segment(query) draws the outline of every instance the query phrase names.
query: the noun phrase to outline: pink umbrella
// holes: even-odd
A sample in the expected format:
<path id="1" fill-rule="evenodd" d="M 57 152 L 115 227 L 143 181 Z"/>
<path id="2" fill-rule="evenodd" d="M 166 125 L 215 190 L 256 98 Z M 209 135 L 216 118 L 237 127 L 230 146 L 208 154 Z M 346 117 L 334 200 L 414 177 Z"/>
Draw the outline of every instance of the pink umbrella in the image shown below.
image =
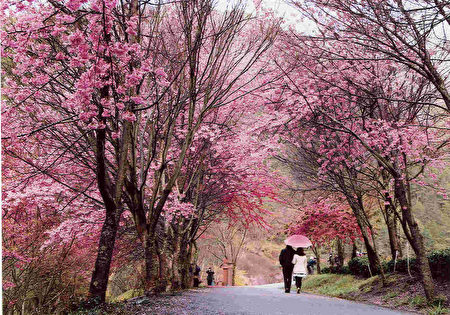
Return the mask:
<path id="1" fill-rule="evenodd" d="M 306 236 L 302 235 L 293 235 L 289 237 L 283 242 L 287 245 L 289 245 L 293 247 L 300 247 L 305 248 L 313 245 L 312 244 L 311 242 Z"/>

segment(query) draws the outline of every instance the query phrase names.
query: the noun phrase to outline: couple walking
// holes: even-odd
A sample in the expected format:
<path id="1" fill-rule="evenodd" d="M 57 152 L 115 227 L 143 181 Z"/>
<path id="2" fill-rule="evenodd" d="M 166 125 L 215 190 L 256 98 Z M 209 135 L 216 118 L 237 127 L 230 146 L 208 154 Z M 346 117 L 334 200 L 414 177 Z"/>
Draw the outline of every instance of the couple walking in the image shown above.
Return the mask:
<path id="1" fill-rule="evenodd" d="M 282 267 L 284 281 L 285 291 L 286 293 L 290 293 L 291 283 L 293 275 L 294 277 L 297 289 L 297 293 L 300 293 L 301 288 L 302 284 L 302 278 L 307 276 L 307 258 L 304 252 L 304 249 L 301 247 L 295 250 L 292 246 L 288 245 L 282 250 L 279 257 L 279 261 Z"/>

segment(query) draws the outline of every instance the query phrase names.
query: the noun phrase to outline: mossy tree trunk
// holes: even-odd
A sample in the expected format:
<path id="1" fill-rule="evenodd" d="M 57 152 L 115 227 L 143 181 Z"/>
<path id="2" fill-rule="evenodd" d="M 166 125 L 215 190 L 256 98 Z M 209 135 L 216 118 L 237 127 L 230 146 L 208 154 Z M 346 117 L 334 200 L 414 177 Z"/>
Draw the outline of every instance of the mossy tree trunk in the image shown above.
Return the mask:
<path id="1" fill-rule="evenodd" d="M 426 298 L 430 302 L 434 300 L 435 293 L 431 270 L 422 234 L 418 225 L 412 213 L 408 196 L 409 192 L 408 182 L 406 185 L 401 178 L 395 178 L 395 194 L 401 208 L 402 218 L 402 225 L 406 236 L 416 254 L 417 262 Z"/>
<path id="2" fill-rule="evenodd" d="M 312 250 L 315 255 L 317 264 L 317 274 L 319 274 L 321 273 L 321 269 L 320 258 L 321 258 L 320 253 L 321 248 L 320 245 L 316 243 L 317 244 L 313 244 L 312 249 Z"/>

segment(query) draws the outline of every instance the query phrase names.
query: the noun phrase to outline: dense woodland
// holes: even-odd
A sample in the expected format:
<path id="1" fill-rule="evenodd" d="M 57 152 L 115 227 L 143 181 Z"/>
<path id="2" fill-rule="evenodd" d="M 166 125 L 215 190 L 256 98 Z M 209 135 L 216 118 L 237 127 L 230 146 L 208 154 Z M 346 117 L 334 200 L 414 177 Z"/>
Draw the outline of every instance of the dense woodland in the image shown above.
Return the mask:
<path id="1" fill-rule="evenodd" d="M 296 21 L 285 19 L 259 1 L 234 1 L 222 6 L 211 0 L 150 1 L 146 0 L 7 0 L 2 5 L 2 170 L 3 314 L 55 314 L 103 303 L 133 288 L 149 296 L 192 286 L 190 266 L 202 260 L 218 264 L 223 257 L 234 263 L 239 276 L 239 256 L 259 244 L 275 243 L 266 250 L 275 252 L 287 234 L 306 234 L 313 242 L 312 251 L 318 258 L 330 249 L 336 251 L 342 268 L 350 249 L 366 251 L 370 270 L 385 279 L 384 261 L 414 256 L 426 299 L 434 301 L 435 293 L 429 257 L 431 250 L 449 248 L 450 207 L 448 202 L 449 180 L 450 91 L 448 82 L 450 2 L 443 0 L 320 0 L 288 1 Z"/>

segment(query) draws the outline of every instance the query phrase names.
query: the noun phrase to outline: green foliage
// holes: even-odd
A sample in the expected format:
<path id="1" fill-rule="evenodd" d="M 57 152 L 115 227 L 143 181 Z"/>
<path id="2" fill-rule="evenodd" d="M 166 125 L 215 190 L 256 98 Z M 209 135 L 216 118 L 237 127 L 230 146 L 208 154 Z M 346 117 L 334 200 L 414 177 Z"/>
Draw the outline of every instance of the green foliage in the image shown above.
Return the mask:
<path id="1" fill-rule="evenodd" d="M 450 312 L 450 310 L 446 308 L 441 305 L 437 306 L 434 306 L 428 310 L 428 314 L 431 315 L 449 314 Z"/>
<path id="2" fill-rule="evenodd" d="M 235 271 L 235 286 L 243 286 L 247 284 L 248 279 L 246 276 L 247 272 L 245 270 L 241 270 L 236 268 Z"/>
<path id="3" fill-rule="evenodd" d="M 450 280 L 450 248 L 445 249 L 437 251 L 433 251 L 428 257 L 430 263 L 430 267 L 434 278 L 440 278 Z"/>
<path id="4" fill-rule="evenodd" d="M 348 295 L 350 293 L 358 291 L 362 285 L 366 285 L 368 280 L 364 280 L 356 279 L 350 275 L 324 274 L 318 275 L 312 275 L 305 278 L 302 285 L 302 289 L 308 292 L 321 294 L 330 296 L 341 297 Z"/>
<path id="5" fill-rule="evenodd" d="M 330 268 L 328 267 L 324 267 L 323 269 L 322 267 L 320 273 L 323 274 L 330 274 L 331 272 Z"/>
<path id="6" fill-rule="evenodd" d="M 144 290 L 142 289 L 131 289 L 112 299 L 111 302 L 113 303 L 117 302 L 121 302 L 135 297 L 144 295 Z"/>
<path id="7" fill-rule="evenodd" d="M 410 305 L 415 307 L 420 308 L 426 305 L 427 304 L 427 300 L 426 300 L 425 296 L 420 295 L 416 295 L 408 300 L 408 301 Z"/>
<path id="8" fill-rule="evenodd" d="M 424 238 L 424 242 L 426 247 L 429 248 L 434 248 L 435 241 L 428 228 L 426 227 L 424 227 L 422 231 L 422 234 Z"/>
<path id="9" fill-rule="evenodd" d="M 321 273 L 324 274 L 351 274 L 350 270 L 348 266 L 345 266 L 341 268 L 336 267 L 332 266 L 334 267 L 326 267 L 321 269 Z"/>
<path id="10" fill-rule="evenodd" d="M 450 248 L 445 249 L 431 252 L 428 257 L 433 278 L 437 279 L 450 280 Z M 401 259 L 397 261 L 397 262 L 395 271 L 403 273 L 407 273 L 407 259 Z M 418 269 L 417 262 L 415 258 L 409 260 L 411 272 L 417 273 Z M 394 271 L 394 261 L 389 261 L 386 265 L 386 270 L 390 272 Z"/>
<path id="11" fill-rule="evenodd" d="M 427 310 L 427 314 L 433 315 L 448 314 L 450 313 L 450 310 L 445 307 L 444 305 L 445 305 L 447 301 L 447 297 L 443 295 L 440 295 L 435 298 L 435 299 L 430 305 L 429 303 L 429 307 Z"/>
<path id="12" fill-rule="evenodd" d="M 436 306 L 445 304 L 447 301 L 447 297 L 444 295 L 440 295 L 434 298 L 436 299 L 433 301 L 433 305 Z"/>
<path id="13" fill-rule="evenodd" d="M 369 266 L 369 261 L 367 257 L 356 257 L 354 258 L 348 262 L 348 266 L 350 274 L 360 276 L 367 278 L 371 276 L 369 269 L 368 264 Z"/>
<path id="14" fill-rule="evenodd" d="M 384 300 L 388 300 L 398 296 L 399 294 L 399 292 L 397 291 L 391 291 L 387 293 L 383 298 Z"/>
<path id="15" fill-rule="evenodd" d="M 396 272 L 404 273 L 408 273 L 408 269 L 407 264 L 408 264 L 407 259 L 399 259 L 396 264 L 395 269 Z M 409 261 L 410 271 L 413 272 L 418 272 L 416 260 L 415 258 L 410 258 Z M 393 272 L 394 270 L 394 261 L 392 260 L 385 264 L 385 270 L 389 272 Z"/>

